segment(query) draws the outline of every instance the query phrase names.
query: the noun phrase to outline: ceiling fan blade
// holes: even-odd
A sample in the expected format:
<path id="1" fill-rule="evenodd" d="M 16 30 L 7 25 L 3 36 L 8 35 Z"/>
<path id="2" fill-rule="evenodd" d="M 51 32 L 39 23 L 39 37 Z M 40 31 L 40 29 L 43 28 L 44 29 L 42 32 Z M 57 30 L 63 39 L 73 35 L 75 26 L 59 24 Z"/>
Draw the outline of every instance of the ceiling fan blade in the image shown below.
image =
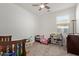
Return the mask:
<path id="1" fill-rule="evenodd" d="M 41 9 L 43 8 L 39 8 L 39 11 L 43 10 Z"/>
<path id="2" fill-rule="evenodd" d="M 47 10 L 47 12 L 50 12 L 50 10 Z"/>
<path id="3" fill-rule="evenodd" d="M 45 8 L 50 9 L 50 7 L 49 6 L 45 6 Z"/>
<path id="4" fill-rule="evenodd" d="M 47 5 L 49 3 L 44 3 L 44 5 Z"/>
<path id="5" fill-rule="evenodd" d="M 38 6 L 40 5 L 34 4 L 31 6 Z"/>

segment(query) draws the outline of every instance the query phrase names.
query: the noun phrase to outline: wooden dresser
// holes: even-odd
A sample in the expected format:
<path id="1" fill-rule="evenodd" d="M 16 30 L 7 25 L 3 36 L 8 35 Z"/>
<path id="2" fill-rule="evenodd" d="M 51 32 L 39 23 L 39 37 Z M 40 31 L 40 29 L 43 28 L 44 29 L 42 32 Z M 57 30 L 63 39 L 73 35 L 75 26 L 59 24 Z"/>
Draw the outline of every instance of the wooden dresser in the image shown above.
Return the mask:
<path id="1" fill-rule="evenodd" d="M 68 53 L 72 53 L 78 55 L 79 55 L 79 35 L 68 35 L 67 38 L 67 51 Z"/>

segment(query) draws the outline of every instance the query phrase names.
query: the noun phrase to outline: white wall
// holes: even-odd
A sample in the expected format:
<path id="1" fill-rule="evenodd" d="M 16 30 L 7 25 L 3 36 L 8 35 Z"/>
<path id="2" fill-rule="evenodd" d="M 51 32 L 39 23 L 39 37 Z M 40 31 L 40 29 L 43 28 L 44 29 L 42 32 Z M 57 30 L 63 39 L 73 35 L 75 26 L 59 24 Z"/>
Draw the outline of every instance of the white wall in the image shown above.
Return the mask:
<path id="1" fill-rule="evenodd" d="M 43 15 L 39 17 L 40 19 L 40 26 L 39 27 L 40 31 L 39 32 L 43 34 L 47 37 L 49 37 L 50 33 L 55 32 L 57 32 L 56 17 L 57 16 L 69 15 L 70 17 L 69 21 L 70 20 L 76 19 L 75 18 L 75 7 L 72 7 L 64 10 L 63 10 L 52 13 L 51 13 L 44 15 Z M 70 32 L 72 32 L 72 27 L 70 23 Z"/>
<path id="2" fill-rule="evenodd" d="M 69 14 L 72 20 L 73 18 L 74 20 L 75 13 L 75 9 L 74 8 L 70 8 L 65 10 L 63 10 L 56 12 L 40 16 L 37 16 L 33 14 L 21 7 L 17 5 L 13 4 L 0 4 L 0 35 L 12 35 L 13 39 L 20 39 L 27 38 L 32 35 L 33 36 L 36 34 L 43 34 L 47 37 L 49 37 L 50 33 L 55 32 L 57 31 L 56 22 L 56 16 L 60 15 Z"/>
<path id="3" fill-rule="evenodd" d="M 56 22 L 55 15 L 53 14 L 47 14 L 49 15 L 44 15 L 40 16 L 40 27 L 39 25 L 40 32 L 39 30 L 40 34 L 43 34 L 47 37 L 49 37 L 50 33 L 55 32 L 56 32 Z"/>
<path id="4" fill-rule="evenodd" d="M 70 26 L 69 33 L 73 33 L 73 29 L 72 20 L 75 20 L 76 19 L 75 15 L 76 17 L 75 12 L 76 14 L 76 7 L 75 6 L 64 10 L 62 10 L 58 12 L 56 12 L 56 16 L 60 16 L 69 15 L 70 24 L 68 25 Z"/>
<path id="5" fill-rule="evenodd" d="M 38 17 L 37 16 L 31 13 L 26 10 L 25 10 L 22 8 L 16 5 L 12 4 L 0 4 L 0 35 L 12 35 L 13 39 L 21 39 L 26 38 L 32 35 L 34 36 L 37 32 L 38 23 L 38 19 L 37 21 Z"/>
<path id="6" fill-rule="evenodd" d="M 79 4 L 77 4 L 76 13 L 76 24 L 77 26 L 76 25 L 77 31 L 78 34 L 79 32 Z"/>

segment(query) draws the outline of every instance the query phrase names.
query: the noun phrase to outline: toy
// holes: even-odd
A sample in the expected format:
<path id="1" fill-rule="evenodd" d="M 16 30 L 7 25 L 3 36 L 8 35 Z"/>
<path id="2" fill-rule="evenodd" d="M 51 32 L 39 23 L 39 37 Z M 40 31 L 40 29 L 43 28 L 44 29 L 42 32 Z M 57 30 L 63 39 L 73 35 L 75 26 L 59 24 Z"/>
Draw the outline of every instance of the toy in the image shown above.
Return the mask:
<path id="1" fill-rule="evenodd" d="M 20 52 L 21 50 L 20 55 L 24 54 L 23 53 L 23 48 L 22 50 L 23 44 L 21 42 L 21 48 Z"/>
<path id="2" fill-rule="evenodd" d="M 48 44 L 48 39 L 44 38 L 45 39 L 40 39 L 40 42 L 44 44 Z"/>
<path id="3" fill-rule="evenodd" d="M 7 46 L 6 53 L 4 53 L 4 56 L 16 56 L 16 54 L 15 49 L 14 51 L 15 46 L 16 45 L 12 44 L 12 51 L 10 51 L 10 46 Z"/>
<path id="4" fill-rule="evenodd" d="M 40 42 L 44 44 L 48 44 L 48 39 L 45 38 L 44 35 L 42 35 L 40 41 Z"/>
<path id="5" fill-rule="evenodd" d="M 6 47 L 6 53 L 4 53 L 4 56 L 11 56 L 11 53 L 9 45 Z"/>
<path id="6" fill-rule="evenodd" d="M 3 51 L 3 46 L 0 46 L 0 56 L 4 55 L 3 54 L 2 49 Z"/>
<path id="7" fill-rule="evenodd" d="M 19 56 L 20 54 L 19 47 L 20 47 L 18 43 L 17 45 L 17 50 L 16 55 Z"/>
<path id="8" fill-rule="evenodd" d="M 19 40 L 7 42 L 0 42 L 0 55 L 3 56 L 26 56 L 26 52 L 25 47 L 26 39 L 22 39 L 24 40 Z"/>
<path id="9" fill-rule="evenodd" d="M 12 44 L 12 56 L 16 56 L 15 46 L 16 45 Z"/>

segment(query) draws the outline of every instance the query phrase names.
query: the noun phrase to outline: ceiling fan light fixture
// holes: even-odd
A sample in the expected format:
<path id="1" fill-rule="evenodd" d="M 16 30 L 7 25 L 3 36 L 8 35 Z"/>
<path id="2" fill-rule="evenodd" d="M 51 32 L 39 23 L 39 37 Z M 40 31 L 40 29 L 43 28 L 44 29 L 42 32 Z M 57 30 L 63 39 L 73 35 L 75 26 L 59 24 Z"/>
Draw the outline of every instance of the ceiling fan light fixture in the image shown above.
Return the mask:
<path id="1" fill-rule="evenodd" d="M 45 5 L 41 4 L 40 7 L 41 8 L 45 8 Z"/>

